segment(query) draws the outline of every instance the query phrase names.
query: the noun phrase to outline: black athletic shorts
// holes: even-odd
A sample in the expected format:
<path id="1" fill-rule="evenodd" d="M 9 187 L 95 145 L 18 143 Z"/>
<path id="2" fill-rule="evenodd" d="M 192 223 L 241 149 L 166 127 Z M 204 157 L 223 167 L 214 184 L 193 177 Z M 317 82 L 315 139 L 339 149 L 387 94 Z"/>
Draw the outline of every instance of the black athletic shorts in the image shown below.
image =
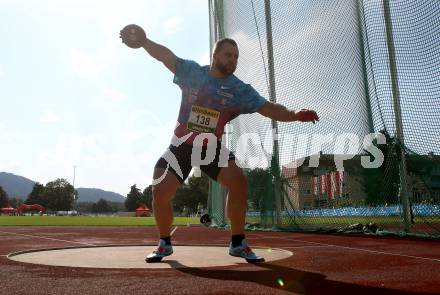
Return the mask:
<path id="1" fill-rule="evenodd" d="M 188 176 L 193 166 L 197 166 L 212 179 L 217 180 L 218 175 L 223 167 L 227 167 L 229 160 L 235 160 L 235 155 L 224 147 L 219 140 L 216 145 L 210 147 L 209 158 L 207 158 L 207 146 L 197 148 L 185 143 L 183 143 L 178 146 L 170 145 L 169 147 L 162 157 L 156 163 L 155 168 L 160 168 L 169 169 L 178 179 L 182 184 Z M 215 151 L 215 157 L 213 155 Z M 209 160 L 213 158 L 210 162 Z"/>

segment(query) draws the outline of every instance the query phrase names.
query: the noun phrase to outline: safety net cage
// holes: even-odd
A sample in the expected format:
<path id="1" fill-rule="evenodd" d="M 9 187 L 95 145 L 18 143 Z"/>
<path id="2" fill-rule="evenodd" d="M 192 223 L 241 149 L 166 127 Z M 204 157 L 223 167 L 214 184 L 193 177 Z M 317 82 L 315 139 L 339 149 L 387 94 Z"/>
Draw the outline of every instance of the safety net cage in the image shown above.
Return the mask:
<path id="1" fill-rule="evenodd" d="M 293 109 L 306 108 L 316 110 L 321 119 L 317 124 L 296 122 L 276 122 L 257 113 L 240 116 L 228 124 L 224 138 L 226 144 L 234 153 L 248 180 L 248 208 L 246 220 L 247 229 L 307 231 L 317 230 L 382 234 L 416 235 L 432 237 L 440 236 L 440 17 L 440 0 L 377 0 L 276 1 L 262 0 L 209 0 L 211 49 L 217 40 L 226 37 L 236 40 L 239 48 L 239 62 L 235 75 L 252 86 L 266 99 Z M 227 193 L 218 183 L 210 181 L 209 211 L 216 226 L 228 226 L 225 206 Z"/>

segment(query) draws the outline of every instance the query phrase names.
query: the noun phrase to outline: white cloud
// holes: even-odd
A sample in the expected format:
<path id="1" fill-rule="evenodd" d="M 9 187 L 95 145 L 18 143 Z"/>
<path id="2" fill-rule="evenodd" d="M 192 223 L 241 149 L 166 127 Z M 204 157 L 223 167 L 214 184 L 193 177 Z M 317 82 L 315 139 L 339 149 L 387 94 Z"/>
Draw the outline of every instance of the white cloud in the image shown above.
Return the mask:
<path id="1" fill-rule="evenodd" d="M 4 75 L 4 71 L 2 67 L 1 66 L 0 64 L 0 77 Z"/>
<path id="2" fill-rule="evenodd" d="M 70 52 L 71 56 L 71 60 L 73 71 L 81 77 L 85 79 L 93 80 L 98 78 L 100 75 L 102 70 L 102 66 L 98 63 L 96 59 L 91 56 L 91 55 L 80 50 L 75 49 L 71 49 Z"/>
<path id="3" fill-rule="evenodd" d="M 82 136 L 78 134 L 74 134 L 70 133 L 61 135 L 57 138 L 55 143 L 51 144 L 51 147 L 40 154 L 39 159 L 41 162 L 45 162 L 49 166 L 61 167 L 66 165 L 71 166 L 70 164 L 78 163 L 82 161 L 86 162 L 91 161 L 98 162 L 98 159 L 105 155 L 102 143 L 101 136 L 95 134 Z"/>
<path id="4" fill-rule="evenodd" d="M 77 165 L 75 187 L 94 187 L 112 191 L 125 195 L 133 184 L 137 184 L 139 188 L 145 188 L 151 181 L 154 164 L 168 145 L 172 134 L 173 124 L 160 122 L 155 115 L 146 111 L 135 111 L 128 116 L 128 120 L 123 128 L 110 131 L 112 133 L 82 135 L 78 133 L 63 134 L 47 147 L 41 150 L 32 165 L 36 170 L 26 175 L 37 175 L 36 180 L 45 182 L 53 180 L 59 177 L 63 177 L 71 181 L 73 165 Z M 169 135 L 165 140 L 163 134 Z M 38 167 L 45 167 L 39 171 Z"/>
<path id="5" fill-rule="evenodd" d="M 17 132 L 17 130 L 13 128 L 6 126 L 0 121 L 0 135 L 1 133 L 0 140 L 0 146 L 5 147 L 10 147 L 16 145 L 23 144 L 25 137 L 21 132 Z M 2 153 L 6 155 L 8 153 Z"/>
<path id="6" fill-rule="evenodd" d="M 178 32 L 182 30 L 182 21 L 180 18 L 174 17 L 175 18 L 170 18 L 165 21 L 164 25 L 164 29 L 167 34 L 175 34 Z"/>
<path id="7" fill-rule="evenodd" d="M 105 90 L 105 95 L 111 99 L 115 101 L 123 101 L 127 98 L 125 94 L 119 91 L 112 89 L 109 89 Z"/>
<path id="8" fill-rule="evenodd" d="M 0 153 L 0 172 L 21 173 L 23 168 L 26 165 L 27 159 L 26 157 L 30 154 L 28 148 L 32 143 L 31 137 L 27 135 L 25 131 L 17 129 L 17 126 L 8 126 L 4 124 L 0 121 L 0 145 L 2 148 L 2 153 Z M 15 155 L 21 155 L 19 156 L 13 156 Z"/>
<path id="9" fill-rule="evenodd" d="M 94 4 L 94 11 L 96 20 L 98 25 L 110 38 L 114 38 L 122 27 L 130 23 L 137 23 L 140 25 L 144 25 L 145 20 L 148 20 L 154 17 L 154 11 L 148 8 L 144 0 L 132 0 L 127 2 L 121 1 L 99 1 Z"/>
<path id="10" fill-rule="evenodd" d="M 207 65 L 210 64 L 210 53 L 211 52 L 207 51 L 199 58 L 199 61 L 198 59 L 199 64 L 203 65 Z"/>
<path id="11" fill-rule="evenodd" d="M 102 136 L 91 134 L 83 136 L 75 133 L 65 133 L 56 138 L 45 147 L 39 150 L 33 160 L 31 172 L 28 172 L 37 180 L 41 182 L 48 182 L 60 177 L 65 178 L 69 181 L 72 181 L 73 171 L 73 166 L 76 165 L 82 176 L 77 179 L 86 179 L 94 174 L 100 175 L 101 171 L 107 169 L 106 160 L 108 156 L 103 143 Z M 88 187 L 97 187 L 107 189 L 109 186 L 102 181 L 94 183 L 92 179 L 90 182 L 86 183 Z M 77 186 L 78 182 L 74 184 Z"/>
<path id="12" fill-rule="evenodd" d="M 52 111 L 50 110 L 45 110 L 44 114 L 43 115 L 40 119 L 41 122 L 46 123 L 52 123 L 60 121 L 60 117 Z"/>
<path id="13" fill-rule="evenodd" d="M 137 110 L 128 114 L 128 119 L 125 126 L 125 130 L 121 131 L 123 132 L 124 140 L 131 149 L 144 151 L 145 150 L 154 150 L 157 148 L 162 148 L 167 146 L 172 136 L 176 121 L 164 122 L 155 114 L 150 111 L 144 110 Z"/>

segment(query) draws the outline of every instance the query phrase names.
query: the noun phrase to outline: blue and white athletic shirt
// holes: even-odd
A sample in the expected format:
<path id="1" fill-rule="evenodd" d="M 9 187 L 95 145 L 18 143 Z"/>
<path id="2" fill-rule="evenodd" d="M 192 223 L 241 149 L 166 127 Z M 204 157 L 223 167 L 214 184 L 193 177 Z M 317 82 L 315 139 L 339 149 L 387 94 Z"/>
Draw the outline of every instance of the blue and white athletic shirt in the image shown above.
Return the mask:
<path id="1" fill-rule="evenodd" d="M 210 66 L 201 66 L 193 61 L 177 58 L 176 63 L 176 71 L 173 82 L 181 88 L 182 92 L 182 97 L 177 126 L 174 132 L 179 139 L 188 134 L 192 134 L 185 142 L 191 145 L 195 137 L 201 133 L 213 133 L 219 141 L 223 135 L 225 124 L 241 114 L 253 113 L 259 110 L 267 101 L 250 85 L 243 82 L 234 75 L 231 75 L 224 79 L 217 78 L 212 78 L 210 74 Z"/>

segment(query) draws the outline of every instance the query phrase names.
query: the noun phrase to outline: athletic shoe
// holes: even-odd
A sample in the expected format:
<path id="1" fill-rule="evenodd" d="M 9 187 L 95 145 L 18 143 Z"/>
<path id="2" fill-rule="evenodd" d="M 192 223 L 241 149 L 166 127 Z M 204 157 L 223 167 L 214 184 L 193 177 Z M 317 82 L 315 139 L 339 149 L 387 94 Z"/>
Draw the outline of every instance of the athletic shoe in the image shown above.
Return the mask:
<path id="1" fill-rule="evenodd" d="M 256 255 L 251 249 L 248 245 L 246 239 L 243 239 L 241 245 L 236 247 L 233 247 L 231 242 L 229 249 L 229 253 L 231 256 L 240 257 L 244 258 L 248 263 L 253 263 L 264 262 L 265 260 L 264 258 Z"/>
<path id="2" fill-rule="evenodd" d="M 160 239 L 159 242 L 159 244 L 156 250 L 155 250 L 146 257 L 145 260 L 148 263 L 160 262 L 162 259 L 162 258 L 170 255 L 173 253 L 173 249 L 171 245 L 166 245 L 166 243 L 164 240 Z"/>

